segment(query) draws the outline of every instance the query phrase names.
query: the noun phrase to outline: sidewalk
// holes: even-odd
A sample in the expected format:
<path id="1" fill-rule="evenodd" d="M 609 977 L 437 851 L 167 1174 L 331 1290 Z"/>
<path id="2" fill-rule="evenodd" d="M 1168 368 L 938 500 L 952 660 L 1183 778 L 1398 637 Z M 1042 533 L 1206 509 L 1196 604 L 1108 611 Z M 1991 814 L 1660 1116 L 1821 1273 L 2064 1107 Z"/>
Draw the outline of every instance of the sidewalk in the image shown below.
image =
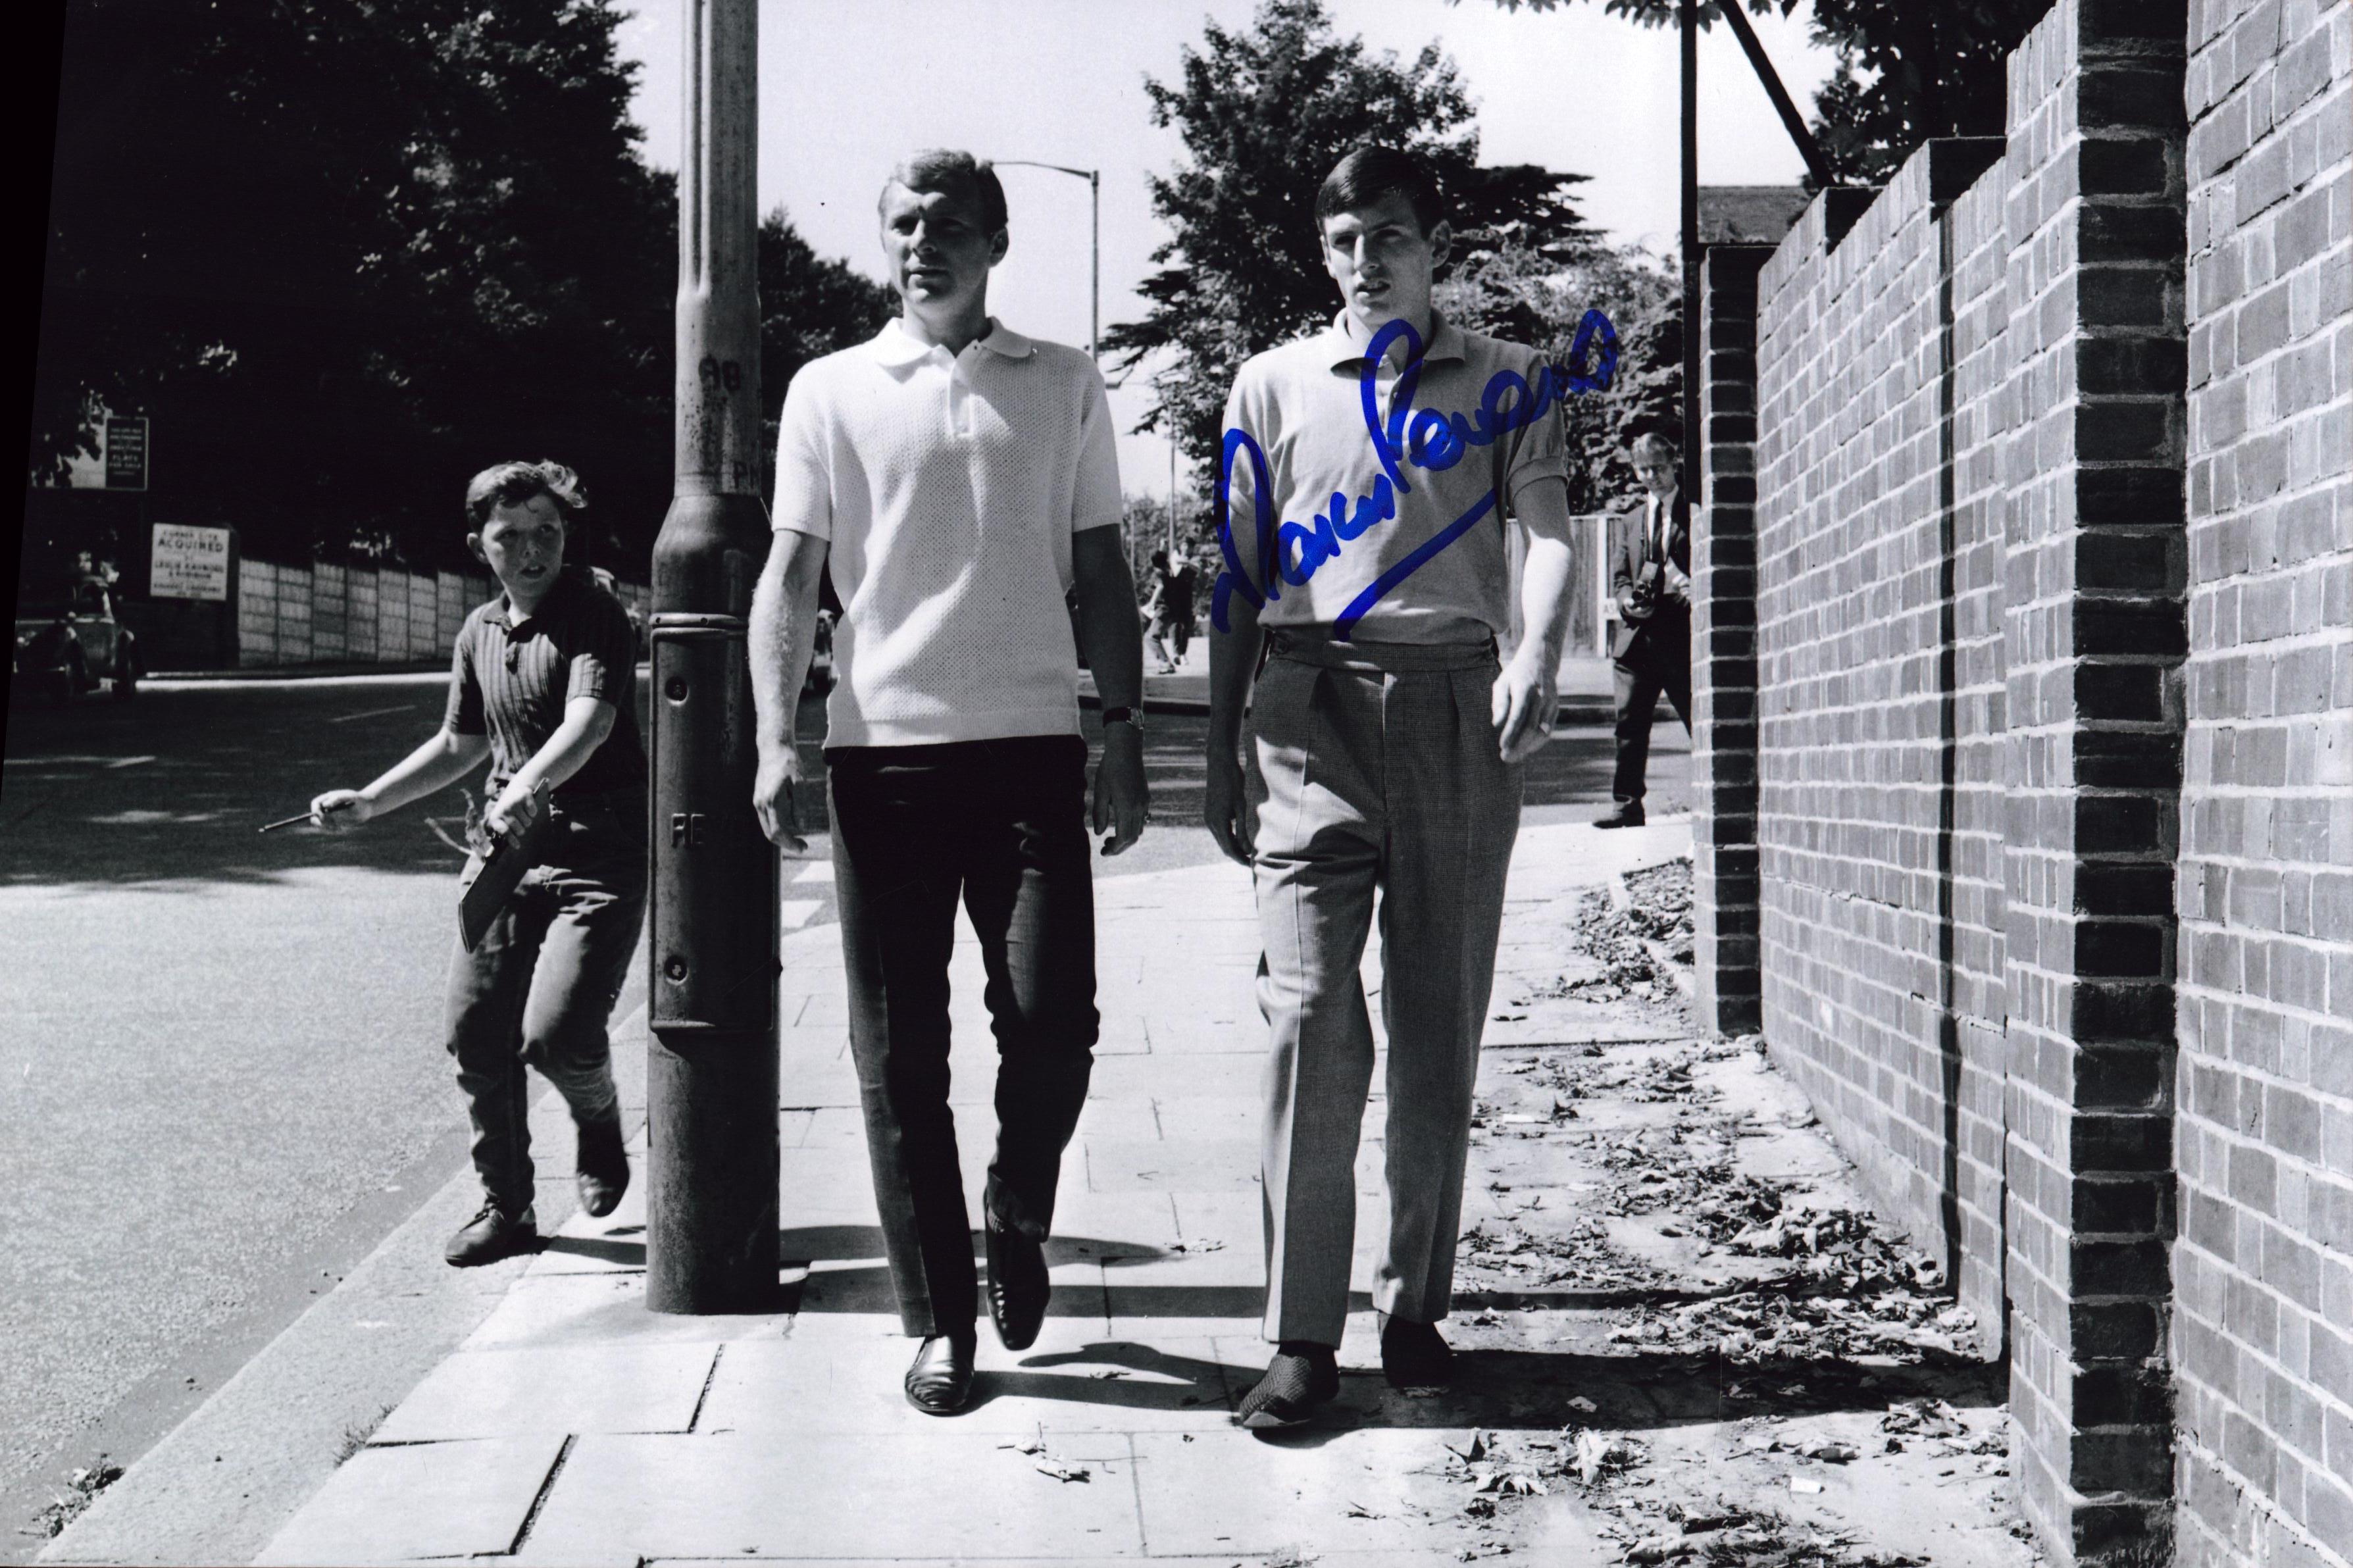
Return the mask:
<path id="1" fill-rule="evenodd" d="M 1877 1558 L 1814 1548 L 1808 1563 L 2024 1564 L 2000 1503 L 2001 1424 L 1989 1375 L 1937 1355 L 1936 1298 L 1837 1273 L 1894 1256 L 1860 1246 L 1859 1196 L 1798 1095 L 1747 1046 L 1696 1047 L 1640 955 L 1591 939 L 1633 870 L 1687 852 L 1683 823 L 1612 834 L 1570 825 L 1527 829 L 1515 857 L 1480 1093 L 1452 1342 L 1469 1352 L 1458 1387 L 1427 1398 L 1386 1386 L 1363 1294 L 1378 1205 L 1364 1211 L 1342 1401 L 1318 1426 L 1270 1444 L 1233 1427 L 1229 1412 L 1264 1363 L 1256 1135 L 1261 1033 L 1249 989 L 1259 946 L 1247 878 L 1225 864 L 1099 880 L 1101 1047 L 1056 1225 L 1054 1310 L 1036 1347 L 1007 1353 L 984 1326 L 975 1406 L 944 1421 L 913 1412 L 898 1391 L 910 1350 L 891 1310 L 846 1041 L 838 931 L 820 925 L 785 937 L 781 1193 L 788 1309 L 771 1315 L 679 1319 L 644 1310 L 642 1185 L 607 1220 L 574 1215 L 542 1253 L 476 1275 L 501 1300 L 268 1540 L 267 1564 L 393 1563 L 467 1555 L 550 1565 L 785 1560 L 1100 1563 L 1149 1557 L 1294 1568 L 1314 1558 L 1373 1568 L 1519 1552 L 1547 1564 L 1666 1561 L 1743 1529 L 1757 1549 L 1868 1541 Z M 971 1191 L 987 1157 L 993 1059 L 970 933 L 955 957 L 955 1089 Z M 45 1562 L 142 1561 L 121 1510 L 61 1535 Z M 1377 1079 L 1359 1163 L 1360 1193 L 1377 1193 L 1383 1110 Z M 1771 1290 L 1794 1279 L 1844 1291 L 1834 1306 Z M 1848 1299 L 1883 1291 L 1878 1340 Z M 1720 1170 L 1688 1152 L 1714 1138 L 1726 1150 Z"/>

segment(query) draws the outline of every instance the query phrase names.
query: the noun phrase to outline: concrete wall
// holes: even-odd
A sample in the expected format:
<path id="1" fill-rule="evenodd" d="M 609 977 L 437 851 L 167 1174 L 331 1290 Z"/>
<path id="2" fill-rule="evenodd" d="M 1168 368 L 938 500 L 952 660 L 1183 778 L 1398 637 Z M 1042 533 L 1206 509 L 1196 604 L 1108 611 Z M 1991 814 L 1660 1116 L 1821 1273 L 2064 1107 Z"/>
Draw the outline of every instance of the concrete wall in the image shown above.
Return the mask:
<path id="1" fill-rule="evenodd" d="M 290 566 L 248 559 L 240 563 L 237 587 L 237 663 L 248 668 L 353 663 L 408 664 L 447 661 L 465 616 L 498 592 L 488 574 L 422 574 L 321 564 Z M 642 612 L 649 608 L 650 591 L 639 584 L 619 584 L 622 600 Z"/>
<path id="2" fill-rule="evenodd" d="M 2353 5 L 2201 0 L 2190 7 L 2189 38 L 2189 664 L 2179 868 L 2178 1159 L 2181 1214 L 2171 1346 L 2179 1398 L 2179 1561 L 2195 1564 L 2339 1564 L 2353 1561 Z"/>

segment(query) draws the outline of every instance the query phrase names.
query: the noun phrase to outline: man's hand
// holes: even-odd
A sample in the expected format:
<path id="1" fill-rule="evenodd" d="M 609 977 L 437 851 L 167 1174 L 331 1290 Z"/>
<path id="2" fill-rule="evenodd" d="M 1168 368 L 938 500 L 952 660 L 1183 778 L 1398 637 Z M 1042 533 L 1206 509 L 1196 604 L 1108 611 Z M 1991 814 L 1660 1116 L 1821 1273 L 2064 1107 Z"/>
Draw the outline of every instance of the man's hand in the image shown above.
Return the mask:
<path id="1" fill-rule="evenodd" d="M 1498 732 L 1500 755 L 1505 763 L 1517 763 L 1533 754 L 1548 741 L 1557 710 L 1556 675 L 1545 658 L 1531 656 L 1535 647 L 1534 640 L 1502 670 L 1493 688 L 1491 716 Z"/>
<path id="2" fill-rule="evenodd" d="M 1134 843 L 1145 830 L 1148 811 L 1148 787 L 1144 768 L 1142 733 L 1136 724 L 1121 722 L 1103 725 L 1103 750 L 1094 783 L 1091 819 L 1094 833 L 1110 835 L 1102 847 L 1103 856 L 1116 856 Z"/>
<path id="3" fill-rule="evenodd" d="M 371 820 L 375 815 L 375 804 L 362 792 L 347 789 L 333 789 L 315 796 L 309 806 L 312 825 L 336 830 L 358 826 Z"/>
<path id="4" fill-rule="evenodd" d="M 1663 563 L 1663 590 L 1667 597 L 1676 603 L 1689 605 L 1690 577 L 1670 559 Z"/>
<path id="5" fill-rule="evenodd" d="M 1254 833 L 1241 761 L 1237 751 L 1212 743 L 1208 752 L 1204 819 L 1219 848 L 1229 858 L 1245 867 L 1254 865 Z"/>
<path id="6" fill-rule="evenodd" d="M 797 853 L 807 849 L 806 839 L 797 834 L 792 784 L 807 779 L 796 742 L 788 739 L 780 742 L 760 742 L 753 800 L 762 831 L 772 843 Z"/>

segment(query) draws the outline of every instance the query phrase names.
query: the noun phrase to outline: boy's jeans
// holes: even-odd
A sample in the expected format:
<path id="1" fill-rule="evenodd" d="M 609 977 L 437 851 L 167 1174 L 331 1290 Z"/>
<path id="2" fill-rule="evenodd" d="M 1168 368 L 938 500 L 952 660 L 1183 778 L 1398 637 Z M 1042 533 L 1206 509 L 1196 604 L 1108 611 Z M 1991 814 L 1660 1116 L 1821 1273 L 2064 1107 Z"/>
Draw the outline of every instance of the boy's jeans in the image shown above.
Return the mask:
<path id="1" fill-rule="evenodd" d="M 639 790 L 574 797 L 557 794 L 549 804 L 555 830 L 544 862 L 529 872 L 472 953 L 459 947 L 449 967 L 447 994 L 448 1043 L 472 1121 L 472 1160 L 489 1200 L 509 1215 L 520 1214 L 533 1200 L 535 1178 L 530 1152 L 526 1064 L 537 1067 L 563 1093 L 576 1124 L 617 1121 L 618 1108 L 610 1066 L 607 1021 L 637 948 L 645 909 L 647 873 L 647 795 Z"/>

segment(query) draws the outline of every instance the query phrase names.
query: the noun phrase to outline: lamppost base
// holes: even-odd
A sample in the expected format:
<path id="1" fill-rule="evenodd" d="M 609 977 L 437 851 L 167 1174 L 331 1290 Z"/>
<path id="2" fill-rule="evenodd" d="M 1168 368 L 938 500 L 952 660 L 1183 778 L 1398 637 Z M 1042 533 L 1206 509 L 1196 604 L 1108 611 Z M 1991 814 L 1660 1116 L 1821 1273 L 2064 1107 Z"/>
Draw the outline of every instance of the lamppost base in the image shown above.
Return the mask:
<path id="1" fill-rule="evenodd" d="M 776 1116 L 778 1070 L 774 1038 L 698 1029 L 649 1041 L 647 1096 L 664 1114 L 650 1125 L 646 1162 L 648 1226 L 647 1308 L 655 1312 L 690 1315 L 767 1312 L 780 1310 Z"/>

